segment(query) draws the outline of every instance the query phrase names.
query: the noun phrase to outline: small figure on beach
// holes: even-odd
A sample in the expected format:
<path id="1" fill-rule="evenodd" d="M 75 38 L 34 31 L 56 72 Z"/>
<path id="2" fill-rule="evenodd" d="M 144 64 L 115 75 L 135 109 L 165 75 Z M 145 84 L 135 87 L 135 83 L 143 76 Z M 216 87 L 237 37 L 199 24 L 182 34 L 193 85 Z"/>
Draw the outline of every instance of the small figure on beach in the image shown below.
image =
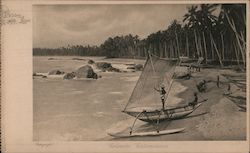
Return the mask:
<path id="1" fill-rule="evenodd" d="M 196 85 L 199 92 L 206 92 L 207 87 L 206 83 L 207 85 L 207 81 L 205 80 L 202 81 L 198 84 Z"/>
<path id="2" fill-rule="evenodd" d="M 157 89 L 155 86 L 154 89 L 160 93 L 160 97 L 162 102 L 162 110 L 164 110 L 165 106 L 165 97 L 166 93 L 164 84 L 163 83 L 160 87 L 160 89 Z"/>
<path id="3" fill-rule="evenodd" d="M 191 77 L 191 69 L 189 67 L 187 70 L 186 79 L 190 79 Z"/>
<path id="4" fill-rule="evenodd" d="M 194 100 L 191 102 L 189 102 L 189 106 L 193 106 L 193 108 L 196 104 L 197 106 L 198 101 L 198 97 L 196 91 L 194 94 Z"/>

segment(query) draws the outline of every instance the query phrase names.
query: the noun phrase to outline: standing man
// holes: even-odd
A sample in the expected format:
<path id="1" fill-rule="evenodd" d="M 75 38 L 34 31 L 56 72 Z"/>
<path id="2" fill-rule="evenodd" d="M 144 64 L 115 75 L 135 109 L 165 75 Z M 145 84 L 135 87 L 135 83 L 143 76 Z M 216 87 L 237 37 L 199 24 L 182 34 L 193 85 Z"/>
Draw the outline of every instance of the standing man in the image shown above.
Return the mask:
<path id="1" fill-rule="evenodd" d="M 161 89 L 158 89 L 154 87 L 154 89 L 160 93 L 160 97 L 162 102 L 162 110 L 164 110 L 165 106 L 165 97 L 166 93 L 164 84 L 162 84 L 160 88 Z"/>
<path id="2" fill-rule="evenodd" d="M 194 100 L 191 102 L 189 102 L 189 105 L 195 107 L 193 106 L 197 105 L 198 101 L 198 97 L 196 91 L 194 94 Z"/>

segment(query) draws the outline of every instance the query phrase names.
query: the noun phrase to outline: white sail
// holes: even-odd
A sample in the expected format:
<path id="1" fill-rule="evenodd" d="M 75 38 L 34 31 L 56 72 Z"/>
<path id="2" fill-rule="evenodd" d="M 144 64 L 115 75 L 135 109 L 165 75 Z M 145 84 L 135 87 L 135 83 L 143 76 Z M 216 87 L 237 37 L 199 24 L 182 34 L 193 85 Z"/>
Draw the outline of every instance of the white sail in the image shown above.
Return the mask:
<path id="1" fill-rule="evenodd" d="M 177 64 L 178 60 L 163 59 L 153 55 L 152 54 L 151 58 L 147 59 L 146 64 L 145 62 L 144 68 L 136 85 L 126 106 L 124 110 L 125 112 L 134 109 L 146 110 L 151 109 L 158 109 L 162 108 L 162 105 L 159 93 L 153 88 L 159 88 L 160 84 L 164 84 L 166 92 L 168 93 L 171 87 L 172 78 L 174 74 L 175 68 Z"/>

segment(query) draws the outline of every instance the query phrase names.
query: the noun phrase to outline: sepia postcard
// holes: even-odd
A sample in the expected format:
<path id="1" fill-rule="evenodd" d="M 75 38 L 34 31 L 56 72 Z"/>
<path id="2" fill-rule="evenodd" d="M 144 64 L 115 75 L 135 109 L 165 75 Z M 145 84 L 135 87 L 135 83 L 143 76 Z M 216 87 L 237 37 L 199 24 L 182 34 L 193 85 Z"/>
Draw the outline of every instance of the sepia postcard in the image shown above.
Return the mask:
<path id="1" fill-rule="evenodd" d="M 144 0 L 112 1 L 30 0 L 21 1 L 15 0 L 2 0 L 1 5 L 1 138 L 2 145 L 1 151 L 6 153 L 33 152 L 132 152 L 176 152 L 180 153 L 195 152 L 245 153 L 249 151 L 249 27 L 249 1 L 245 0 L 231 1 L 172 1 L 164 0 L 156 1 Z"/>

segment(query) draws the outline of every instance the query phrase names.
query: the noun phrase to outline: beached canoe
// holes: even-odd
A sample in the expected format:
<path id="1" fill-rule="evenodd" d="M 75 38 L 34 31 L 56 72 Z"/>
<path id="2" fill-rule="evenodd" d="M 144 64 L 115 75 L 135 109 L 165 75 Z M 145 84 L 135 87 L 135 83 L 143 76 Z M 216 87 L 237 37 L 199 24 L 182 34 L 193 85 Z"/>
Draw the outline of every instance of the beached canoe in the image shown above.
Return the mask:
<path id="1" fill-rule="evenodd" d="M 177 133 L 183 132 L 186 129 L 184 128 L 179 128 L 175 129 L 172 129 L 160 131 L 156 132 L 158 131 L 141 132 L 134 132 L 130 134 L 129 132 L 123 132 L 113 133 L 109 133 L 107 134 L 115 138 L 119 138 L 134 137 L 152 136 L 156 136 L 165 135 Z"/>
<path id="2" fill-rule="evenodd" d="M 136 117 L 140 120 L 147 122 L 154 122 L 160 120 L 174 120 L 182 118 L 190 114 L 199 107 L 202 103 L 198 103 L 197 105 L 193 106 L 188 105 L 172 108 L 168 108 L 162 111 L 162 110 L 153 109 L 149 108 L 141 107 L 132 108 L 128 110 L 126 110 L 126 113 L 131 116 Z"/>

